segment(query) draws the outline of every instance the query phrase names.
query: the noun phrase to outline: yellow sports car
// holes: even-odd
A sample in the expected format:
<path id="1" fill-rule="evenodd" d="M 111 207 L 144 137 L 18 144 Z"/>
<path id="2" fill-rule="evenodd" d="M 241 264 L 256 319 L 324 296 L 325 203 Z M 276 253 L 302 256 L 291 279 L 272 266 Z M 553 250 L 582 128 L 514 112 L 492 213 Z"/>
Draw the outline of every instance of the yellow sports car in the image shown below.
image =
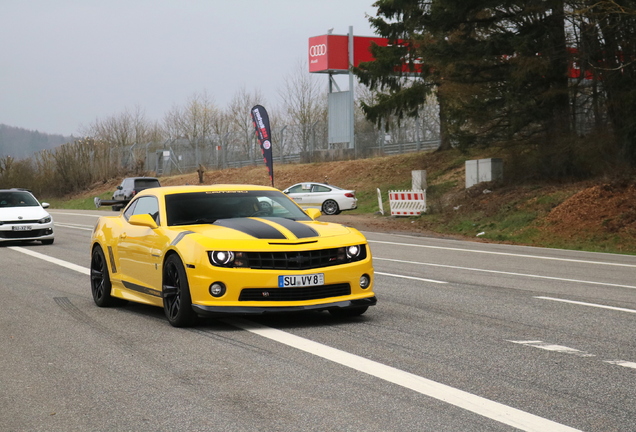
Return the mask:
<path id="1" fill-rule="evenodd" d="M 162 307 L 170 324 L 177 327 L 194 325 L 197 316 L 214 316 L 314 310 L 326 310 L 337 316 L 355 316 L 363 313 L 377 301 L 373 291 L 373 270 L 371 253 L 365 238 L 359 231 L 337 224 L 315 221 L 321 211 L 314 209 L 304 211 L 283 193 L 274 188 L 248 185 L 215 185 L 211 186 L 181 186 L 146 189 L 134 197 L 119 216 L 100 217 L 92 233 L 91 248 L 91 288 L 94 301 L 100 307 L 114 306 L 127 300 Z M 96 200 L 96 205 L 111 205 L 110 201 Z"/>

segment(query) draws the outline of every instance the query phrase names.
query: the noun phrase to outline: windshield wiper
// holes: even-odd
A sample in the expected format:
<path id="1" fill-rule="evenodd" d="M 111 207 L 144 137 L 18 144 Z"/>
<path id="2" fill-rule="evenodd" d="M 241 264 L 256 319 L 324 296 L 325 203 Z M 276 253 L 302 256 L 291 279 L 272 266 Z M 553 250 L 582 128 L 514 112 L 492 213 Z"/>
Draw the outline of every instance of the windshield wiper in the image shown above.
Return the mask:
<path id="1" fill-rule="evenodd" d="M 196 224 L 213 224 L 216 220 L 217 219 L 212 219 L 200 218 L 193 221 L 188 221 L 180 222 L 172 224 L 172 226 L 195 225 Z"/>

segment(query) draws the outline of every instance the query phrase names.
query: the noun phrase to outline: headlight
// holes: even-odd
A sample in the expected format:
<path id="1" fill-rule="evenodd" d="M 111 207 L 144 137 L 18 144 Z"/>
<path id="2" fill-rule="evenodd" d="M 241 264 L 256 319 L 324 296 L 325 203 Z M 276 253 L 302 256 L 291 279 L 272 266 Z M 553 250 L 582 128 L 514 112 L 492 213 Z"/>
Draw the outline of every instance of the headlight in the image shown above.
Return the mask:
<path id="1" fill-rule="evenodd" d="M 234 259 L 234 253 L 230 251 L 209 251 L 210 260 L 213 265 L 222 266 L 230 266 Z"/>
<path id="2" fill-rule="evenodd" d="M 38 223 L 43 224 L 51 222 L 51 216 L 47 216 L 43 218 L 39 220 L 38 219 Z"/>
<path id="3" fill-rule="evenodd" d="M 350 259 L 354 259 L 358 257 L 360 253 L 360 246 L 356 245 L 352 246 L 350 246 L 346 248 L 346 253 L 348 258 Z"/>
<path id="4" fill-rule="evenodd" d="M 208 253 L 211 264 L 216 266 L 223 267 L 248 267 L 248 263 L 247 254 L 243 252 L 221 251 L 210 251 Z"/>
<path id="5" fill-rule="evenodd" d="M 343 247 L 339 248 L 337 252 L 337 259 L 338 263 L 346 263 L 360 261 L 366 258 L 366 249 L 365 245 L 350 245 L 352 246 Z"/>

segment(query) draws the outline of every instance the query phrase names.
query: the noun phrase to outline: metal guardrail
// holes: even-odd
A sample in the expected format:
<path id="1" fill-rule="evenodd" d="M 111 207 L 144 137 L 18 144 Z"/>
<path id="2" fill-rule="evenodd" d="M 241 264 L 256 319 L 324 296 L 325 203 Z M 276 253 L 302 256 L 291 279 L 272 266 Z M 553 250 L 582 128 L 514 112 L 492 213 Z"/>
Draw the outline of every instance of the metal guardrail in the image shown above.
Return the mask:
<path id="1" fill-rule="evenodd" d="M 438 149 L 441 143 L 441 140 L 430 140 L 419 142 L 411 142 L 392 144 L 385 144 L 381 146 L 372 147 L 370 148 L 374 150 L 383 153 L 387 155 L 394 154 L 398 154 L 421 151 L 428 151 Z"/>

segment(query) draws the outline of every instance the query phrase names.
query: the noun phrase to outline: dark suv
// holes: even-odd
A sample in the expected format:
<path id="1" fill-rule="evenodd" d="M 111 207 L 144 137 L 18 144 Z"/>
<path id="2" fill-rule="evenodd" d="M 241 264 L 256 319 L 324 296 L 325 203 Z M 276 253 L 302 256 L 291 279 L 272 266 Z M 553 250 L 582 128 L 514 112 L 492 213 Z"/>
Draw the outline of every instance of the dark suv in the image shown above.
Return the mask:
<path id="1" fill-rule="evenodd" d="M 113 200 L 124 201 L 121 205 L 113 205 L 112 209 L 116 211 L 121 210 L 128 202 L 131 199 L 142 190 L 161 186 L 159 180 L 153 177 L 131 177 L 129 178 L 125 178 L 117 188 L 113 195 Z"/>

